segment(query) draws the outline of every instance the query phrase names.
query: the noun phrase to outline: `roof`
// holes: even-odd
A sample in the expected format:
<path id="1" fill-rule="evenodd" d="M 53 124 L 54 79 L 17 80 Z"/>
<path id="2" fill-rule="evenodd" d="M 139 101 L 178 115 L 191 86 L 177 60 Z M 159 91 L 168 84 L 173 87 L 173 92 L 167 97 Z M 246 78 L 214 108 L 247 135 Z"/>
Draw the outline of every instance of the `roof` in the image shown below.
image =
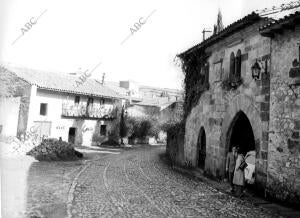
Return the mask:
<path id="1" fill-rule="evenodd" d="M 183 108 L 183 106 L 184 102 L 182 101 L 174 101 L 176 102 L 172 102 L 161 109 L 163 110 L 174 109 L 177 105 L 179 108 Z"/>
<path id="2" fill-rule="evenodd" d="M 264 15 L 260 16 L 260 14 L 255 12 L 253 12 L 238 20 L 231 24 L 225 28 L 220 32 L 211 36 L 205 40 L 189 49 L 187 51 L 180 53 L 182 54 L 176 55 L 181 58 L 182 58 L 186 55 L 198 49 L 207 47 L 229 35 L 238 30 L 242 28 L 244 28 L 257 22 L 261 20 L 267 21 L 265 22 L 269 24 L 267 24 L 262 27 L 259 29 L 260 31 L 264 30 L 264 31 L 269 28 L 273 28 L 276 29 L 280 23 L 284 26 L 286 22 L 288 22 L 292 20 L 299 22 L 299 7 L 297 6 L 298 7 L 293 7 L 274 13 L 273 12 L 267 15 Z"/>
<path id="3" fill-rule="evenodd" d="M 73 76 L 63 73 L 58 73 L 48 72 L 37 70 L 12 66 L 8 65 L 3 65 L 7 69 L 32 85 L 36 85 L 38 88 L 46 90 L 61 92 L 67 93 L 71 93 L 83 95 L 104 97 L 111 98 L 119 99 L 124 98 L 113 90 L 108 87 L 104 86 L 98 81 L 89 77 L 82 85 L 79 85 L 76 89 L 76 81 L 80 81 L 78 76 Z"/>
<path id="4" fill-rule="evenodd" d="M 157 107 L 162 107 L 166 105 L 168 105 L 174 102 L 175 101 L 169 101 L 169 99 L 167 98 L 143 98 L 141 102 L 133 103 L 131 104 L 134 105 L 146 106 Z"/>
<path id="5" fill-rule="evenodd" d="M 128 96 L 128 92 L 129 90 L 122 87 L 120 87 L 118 82 L 114 82 L 108 81 L 104 83 L 105 85 L 106 86 L 113 90 L 119 94 L 125 96 L 129 97 Z"/>
<path id="6" fill-rule="evenodd" d="M 300 11 L 296 11 L 296 12 L 283 17 L 283 18 L 276 20 L 274 20 L 263 26 L 259 28 L 260 31 L 263 36 L 268 36 L 272 37 L 274 34 L 275 33 L 282 32 L 283 29 L 294 29 L 296 24 L 300 24 Z"/>
<path id="7" fill-rule="evenodd" d="M 254 23 L 263 19 L 267 20 L 270 18 L 263 18 L 258 14 L 254 12 L 252 12 L 252 13 L 240 19 L 226 27 L 221 31 L 217 34 L 215 34 L 211 36 L 205 40 L 189 49 L 186 51 L 178 55 L 177 56 L 181 58 L 197 49 L 207 47 L 229 35 L 238 30 L 245 27 L 253 24 Z"/>
<path id="8" fill-rule="evenodd" d="M 177 89 L 165 88 L 153 87 L 149 86 L 141 85 L 139 88 L 140 91 L 147 90 L 159 92 L 165 91 L 167 92 L 171 92 L 175 94 L 181 94 L 184 92 L 181 90 Z"/>

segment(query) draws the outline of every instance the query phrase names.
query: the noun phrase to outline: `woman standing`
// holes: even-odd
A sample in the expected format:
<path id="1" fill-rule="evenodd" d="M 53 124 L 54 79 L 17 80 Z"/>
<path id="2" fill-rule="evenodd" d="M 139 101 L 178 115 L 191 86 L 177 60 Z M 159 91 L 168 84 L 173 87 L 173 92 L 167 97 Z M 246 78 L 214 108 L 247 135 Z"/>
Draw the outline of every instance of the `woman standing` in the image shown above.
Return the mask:
<path id="1" fill-rule="evenodd" d="M 245 184 L 244 171 L 245 163 L 243 154 L 242 154 L 240 149 L 237 149 L 238 156 L 237 157 L 234 174 L 233 181 L 234 187 L 235 185 L 235 190 L 236 196 L 241 197 L 242 195 L 243 188 Z"/>

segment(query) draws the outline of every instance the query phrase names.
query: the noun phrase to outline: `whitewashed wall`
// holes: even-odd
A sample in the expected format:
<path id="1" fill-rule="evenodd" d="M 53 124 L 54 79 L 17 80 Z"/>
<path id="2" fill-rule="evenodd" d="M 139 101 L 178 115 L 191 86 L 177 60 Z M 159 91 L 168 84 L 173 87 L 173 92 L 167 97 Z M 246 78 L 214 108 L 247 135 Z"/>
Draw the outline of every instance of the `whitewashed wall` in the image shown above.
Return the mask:
<path id="1" fill-rule="evenodd" d="M 0 125 L 2 125 L 2 133 L 0 134 L 7 136 L 16 136 L 17 134 L 18 118 L 19 114 L 20 102 L 20 97 L 15 97 L 17 98 L 0 98 Z"/>

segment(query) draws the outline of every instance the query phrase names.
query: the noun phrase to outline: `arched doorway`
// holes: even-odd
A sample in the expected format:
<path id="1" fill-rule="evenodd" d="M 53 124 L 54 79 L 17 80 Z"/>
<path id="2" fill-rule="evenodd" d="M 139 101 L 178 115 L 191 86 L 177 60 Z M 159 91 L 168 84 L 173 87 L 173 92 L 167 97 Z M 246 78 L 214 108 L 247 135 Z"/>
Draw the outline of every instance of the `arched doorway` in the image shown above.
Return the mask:
<path id="1" fill-rule="evenodd" d="M 251 151 L 255 151 L 255 142 L 253 130 L 250 122 L 248 118 L 244 112 L 240 111 L 239 111 L 234 118 L 231 124 L 228 134 L 227 143 L 228 141 L 229 145 L 228 147 L 230 151 L 233 146 L 234 146 L 238 147 L 242 152 L 245 156 L 247 152 Z"/>
<path id="2" fill-rule="evenodd" d="M 198 138 L 197 144 L 197 148 L 198 154 L 197 153 L 198 159 L 197 157 L 198 162 L 197 166 L 202 169 L 206 168 L 205 167 L 206 150 L 206 136 L 205 131 L 203 127 L 201 127 L 200 132 Z"/>

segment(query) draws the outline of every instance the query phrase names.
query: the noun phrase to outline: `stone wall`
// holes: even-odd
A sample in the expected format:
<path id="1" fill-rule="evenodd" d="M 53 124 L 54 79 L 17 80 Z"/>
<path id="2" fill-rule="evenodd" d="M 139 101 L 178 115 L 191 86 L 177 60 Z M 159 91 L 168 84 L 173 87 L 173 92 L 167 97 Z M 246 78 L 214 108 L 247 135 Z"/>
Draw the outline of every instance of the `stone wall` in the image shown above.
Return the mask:
<path id="1" fill-rule="evenodd" d="M 175 123 L 180 122 L 183 118 L 183 103 L 181 102 L 175 102 L 173 103 L 167 107 L 160 111 L 159 118 L 160 122 L 163 123 Z"/>
<path id="2" fill-rule="evenodd" d="M 167 134 L 167 138 L 166 153 L 173 163 L 180 166 L 188 165 L 188 164 L 184 162 L 184 125 L 183 123 L 179 123 L 175 125 L 168 129 Z"/>
<path id="3" fill-rule="evenodd" d="M 4 67 L 0 65 L 1 82 L 0 95 L 6 97 L 20 97 L 20 99 L 17 129 L 17 136 L 20 136 L 20 134 L 25 133 L 27 126 L 30 99 L 31 89 L 31 85 L 27 82 L 23 80 L 16 76 L 16 74 L 15 74 Z"/>
<path id="4" fill-rule="evenodd" d="M 160 113 L 160 108 L 156 106 L 140 105 L 131 105 L 127 108 L 128 116 L 135 117 L 145 117 L 158 116 Z"/>
<path id="5" fill-rule="evenodd" d="M 276 35 L 272 42 L 272 47 L 271 92 L 270 123 L 270 133 L 265 137 L 269 139 L 268 174 L 268 193 L 272 196 L 291 203 L 296 203 L 300 204 L 300 124 L 300 87 L 291 85 L 299 82 L 300 76 L 299 72 L 300 32 L 300 25 L 293 31 L 285 30 L 282 35 Z M 298 73 L 290 73 L 294 63 L 299 62 L 294 67 Z"/>
<path id="6" fill-rule="evenodd" d="M 208 60 L 210 68 L 209 71 L 209 77 L 210 89 L 203 93 L 198 103 L 191 111 L 187 118 L 185 130 L 185 137 L 184 156 L 186 162 L 190 162 L 195 167 L 197 163 L 197 144 L 200 128 L 204 127 L 206 134 L 206 149 L 205 172 L 221 179 L 225 174 L 225 160 L 229 147 L 229 140 L 233 124 L 236 119 L 239 112 L 243 112 L 247 117 L 252 127 L 255 143 L 255 148 L 257 153 L 256 160 L 256 184 L 260 187 L 265 187 L 266 183 L 267 161 L 268 151 L 267 146 L 268 140 L 266 136 L 268 132 L 269 124 L 269 110 L 270 90 L 269 86 L 270 80 L 269 72 L 270 58 L 270 39 L 259 36 L 258 27 L 263 23 L 257 23 L 238 32 L 222 40 L 210 47 L 206 49 L 206 53 L 210 54 Z M 237 53 L 239 49 L 242 54 L 241 71 L 242 83 L 238 88 L 228 91 L 222 87 L 222 82 L 229 77 L 230 59 L 231 52 Z M 252 78 L 251 68 L 256 61 L 260 64 L 262 71 L 261 77 L 257 81 Z"/>
<path id="7" fill-rule="evenodd" d="M 16 136 L 17 134 L 18 121 L 20 104 L 20 97 L 12 97 L 8 98 L 0 98 L 0 129 L 0 135 L 9 136 Z"/>

